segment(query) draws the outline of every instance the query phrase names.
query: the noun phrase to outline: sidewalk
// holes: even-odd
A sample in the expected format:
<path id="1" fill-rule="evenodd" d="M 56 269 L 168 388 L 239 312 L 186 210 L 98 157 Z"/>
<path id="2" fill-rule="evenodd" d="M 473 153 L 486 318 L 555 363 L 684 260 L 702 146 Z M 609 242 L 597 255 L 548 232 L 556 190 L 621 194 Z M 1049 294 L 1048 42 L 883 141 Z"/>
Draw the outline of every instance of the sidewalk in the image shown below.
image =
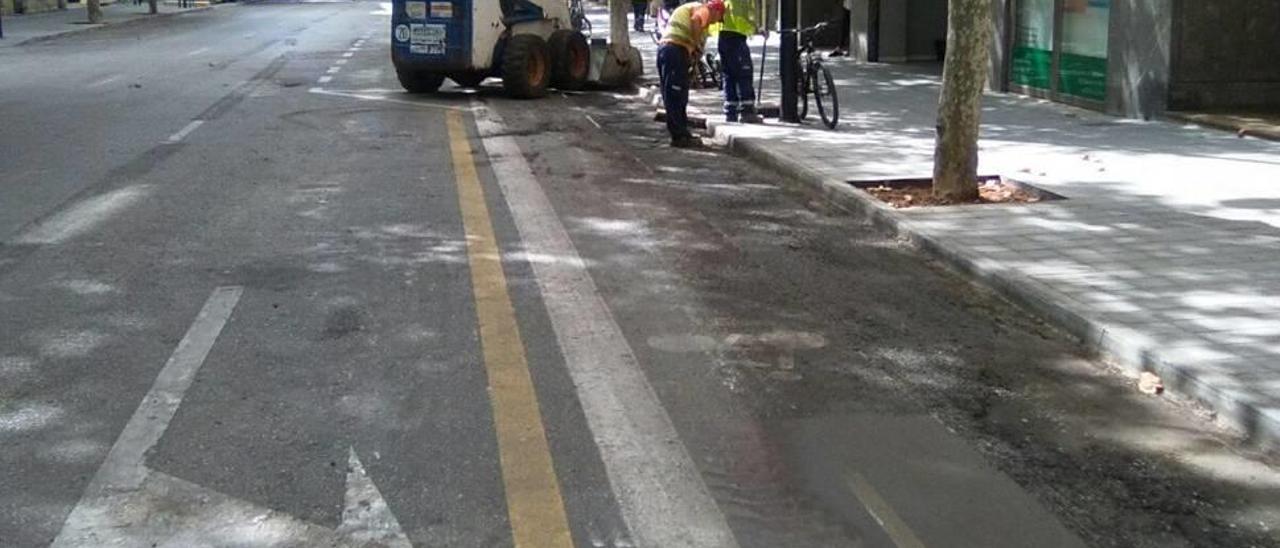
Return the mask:
<path id="1" fill-rule="evenodd" d="M 148 4 L 133 5 L 132 0 L 103 5 L 104 23 L 93 25 L 87 23 L 88 19 L 84 3 L 68 4 L 68 10 L 46 12 L 24 15 L 5 15 L 3 19 L 4 38 L 0 40 L 0 48 L 25 45 L 67 34 L 143 20 L 156 16 L 148 15 Z M 181 8 L 161 1 L 158 7 L 159 16 L 174 15 L 178 13 L 208 9 L 207 5 L 199 7 Z"/>
<path id="2" fill-rule="evenodd" d="M 1028 98 L 993 93 L 985 99 L 980 171 L 1024 181 L 1068 199 L 1027 205 L 988 205 L 894 210 L 848 185 L 850 181 L 931 177 L 934 125 L 940 66 L 859 65 L 844 59 L 827 60 L 839 87 L 841 121 L 836 131 L 824 130 L 812 110 L 806 126 L 721 124 L 717 90 L 696 91 L 690 107 L 710 119 L 709 132 L 736 152 L 792 176 L 788 182 L 815 190 L 844 208 L 862 212 L 948 262 L 1041 313 L 1131 371 L 1148 370 L 1160 375 L 1169 390 L 1200 400 L 1261 445 L 1280 446 L 1280 144 L 1189 125 L 1128 120 Z M 776 50 L 769 48 L 764 103 L 778 101 Z M 632 40 L 646 59 L 646 75 L 653 75 L 654 45 L 645 35 L 633 33 Z M 760 39 L 753 44 L 758 69 Z"/>

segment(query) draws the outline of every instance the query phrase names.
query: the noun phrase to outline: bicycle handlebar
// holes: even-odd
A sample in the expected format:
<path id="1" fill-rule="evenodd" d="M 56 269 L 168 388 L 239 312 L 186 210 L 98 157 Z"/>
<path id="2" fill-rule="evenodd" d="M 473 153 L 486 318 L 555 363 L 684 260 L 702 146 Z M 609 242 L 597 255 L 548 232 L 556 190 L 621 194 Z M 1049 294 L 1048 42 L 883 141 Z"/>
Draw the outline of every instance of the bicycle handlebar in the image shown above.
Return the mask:
<path id="1" fill-rule="evenodd" d="M 788 29 L 780 29 L 778 33 L 794 33 L 801 34 L 813 32 L 824 28 L 833 23 L 832 21 L 822 21 L 808 27 Z"/>

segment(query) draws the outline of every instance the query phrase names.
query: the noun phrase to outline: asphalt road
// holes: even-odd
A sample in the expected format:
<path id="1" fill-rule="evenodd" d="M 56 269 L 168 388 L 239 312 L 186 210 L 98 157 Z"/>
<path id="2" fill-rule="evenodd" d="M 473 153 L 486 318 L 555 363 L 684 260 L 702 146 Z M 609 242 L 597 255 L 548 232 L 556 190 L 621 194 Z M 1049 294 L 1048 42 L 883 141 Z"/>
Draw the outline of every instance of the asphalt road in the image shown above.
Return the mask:
<path id="1" fill-rule="evenodd" d="M 1142 396 L 1054 330 L 929 262 L 868 225 L 781 189 L 772 175 L 715 150 L 672 152 L 645 107 L 609 92 L 510 102 L 494 87 L 422 97 L 401 93 L 388 59 L 388 3 L 239 4 L 0 51 L 0 398 L 0 546 L 63 546 L 1258 546 L 1279 545 L 1280 475 L 1191 406 Z"/>

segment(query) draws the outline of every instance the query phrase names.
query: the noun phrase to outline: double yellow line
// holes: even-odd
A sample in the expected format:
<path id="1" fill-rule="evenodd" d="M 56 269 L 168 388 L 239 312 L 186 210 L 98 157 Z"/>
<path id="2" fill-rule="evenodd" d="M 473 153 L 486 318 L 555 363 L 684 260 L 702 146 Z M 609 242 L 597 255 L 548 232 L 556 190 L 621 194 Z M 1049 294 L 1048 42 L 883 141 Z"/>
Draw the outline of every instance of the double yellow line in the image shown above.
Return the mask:
<path id="1" fill-rule="evenodd" d="M 510 298 L 492 223 L 461 113 L 449 110 L 446 115 L 452 154 L 452 161 L 462 215 L 483 357 L 487 375 L 509 517 L 515 546 L 519 548 L 572 547 L 573 543 L 566 515 L 520 333 Z"/>

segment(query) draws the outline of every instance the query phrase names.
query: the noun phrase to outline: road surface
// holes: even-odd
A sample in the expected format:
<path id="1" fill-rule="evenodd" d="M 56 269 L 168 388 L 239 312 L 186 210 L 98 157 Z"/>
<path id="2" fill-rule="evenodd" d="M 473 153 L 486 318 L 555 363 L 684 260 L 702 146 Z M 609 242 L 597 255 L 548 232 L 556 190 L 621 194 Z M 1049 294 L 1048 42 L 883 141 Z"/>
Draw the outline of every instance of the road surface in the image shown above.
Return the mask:
<path id="1" fill-rule="evenodd" d="M 780 188 L 773 175 L 718 151 L 672 151 L 644 106 L 607 91 L 511 102 L 496 85 L 418 97 L 401 92 L 388 58 L 389 4 L 368 1 L 241 4 L 0 50 L 0 486 L 0 545 L 7 546 L 1162 546 L 1275 546 L 1280 484 L 1274 469 L 1187 405 L 1143 396 L 1055 331 L 862 223 Z"/>

